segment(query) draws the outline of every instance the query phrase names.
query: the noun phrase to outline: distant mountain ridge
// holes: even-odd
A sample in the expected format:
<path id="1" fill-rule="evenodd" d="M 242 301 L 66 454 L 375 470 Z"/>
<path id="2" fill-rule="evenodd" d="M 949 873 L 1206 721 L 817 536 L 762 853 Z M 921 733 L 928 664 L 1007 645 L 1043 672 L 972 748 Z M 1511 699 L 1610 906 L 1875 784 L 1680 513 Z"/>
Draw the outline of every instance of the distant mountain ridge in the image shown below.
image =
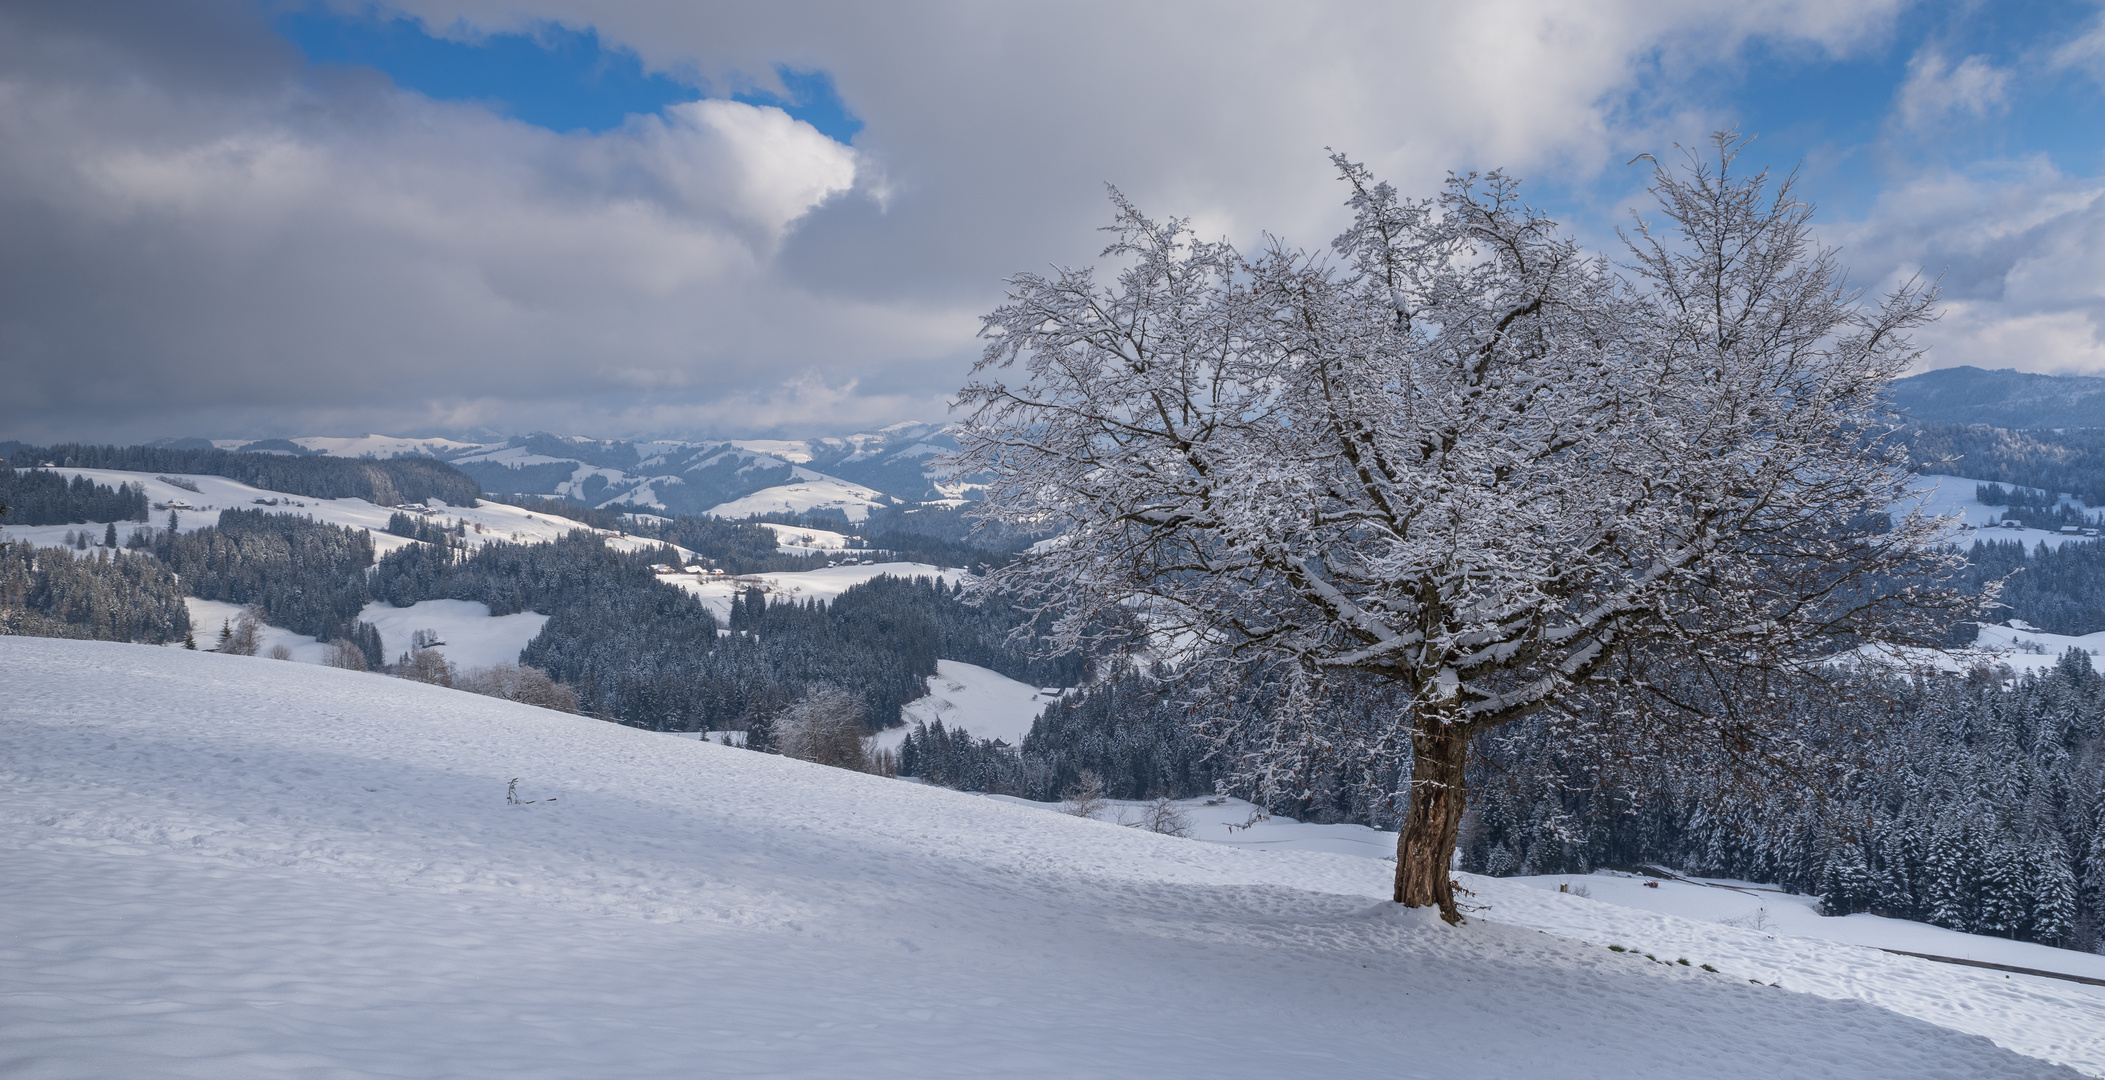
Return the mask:
<path id="1" fill-rule="evenodd" d="M 2037 374 L 2005 369 L 1992 371 L 1966 366 L 1936 370 L 1894 381 L 1891 397 L 1896 408 L 1918 422 L 1987 425 L 2009 429 L 2105 428 L 2105 377 Z"/>
<path id="2" fill-rule="evenodd" d="M 956 503 L 971 490 L 930 466 L 934 458 L 957 447 L 944 425 L 908 422 L 870 432 L 810 440 L 627 441 L 538 433 L 482 443 L 378 435 L 257 440 L 165 440 L 165 449 L 193 448 L 304 457 L 390 458 L 422 455 L 445 461 L 493 495 L 530 495 L 564 500 L 600 508 L 745 517 L 755 513 L 829 511 L 860 521 L 872 509 L 903 504 Z"/>

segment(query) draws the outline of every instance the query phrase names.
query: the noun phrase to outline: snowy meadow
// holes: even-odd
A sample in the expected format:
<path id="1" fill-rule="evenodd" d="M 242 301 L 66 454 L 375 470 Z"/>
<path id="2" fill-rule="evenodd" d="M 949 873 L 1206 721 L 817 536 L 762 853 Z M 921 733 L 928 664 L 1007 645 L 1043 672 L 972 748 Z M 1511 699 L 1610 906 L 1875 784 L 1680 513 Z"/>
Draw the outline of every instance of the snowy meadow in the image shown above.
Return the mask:
<path id="1" fill-rule="evenodd" d="M 0 639 L 9 691 L 0 703 L 0 870 L 10 901 L 0 908 L 0 1072 L 12 1077 L 545 1076 L 1269 1076 L 1285 1074 L 1436 1076 L 2105 1076 L 2105 998 L 1856 949 L 1643 913 L 1510 882 L 1464 876 L 1481 909 L 1461 928 L 1385 902 L 1390 864 L 1358 855 L 1215 844 L 622 727 L 444 689 L 317 666 L 98 642 Z"/>

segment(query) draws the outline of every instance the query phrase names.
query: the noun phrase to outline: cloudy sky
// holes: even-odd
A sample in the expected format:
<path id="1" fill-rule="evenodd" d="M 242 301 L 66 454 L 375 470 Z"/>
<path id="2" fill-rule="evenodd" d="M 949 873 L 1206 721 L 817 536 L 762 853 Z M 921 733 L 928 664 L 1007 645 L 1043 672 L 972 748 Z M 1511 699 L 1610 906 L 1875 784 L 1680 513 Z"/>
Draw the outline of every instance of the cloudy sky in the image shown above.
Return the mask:
<path id="1" fill-rule="evenodd" d="M 810 435 L 944 416 L 1007 273 L 1094 258 L 1110 182 L 1148 209 L 1245 242 L 1267 232 L 1317 247 L 1344 221 L 1325 146 L 1346 150 L 1407 190 L 1431 193 L 1448 170 L 1506 168 L 1588 241 L 1602 245 L 1641 195 L 1646 171 L 1629 160 L 1731 125 L 1759 136 L 1748 158 L 1801 171 L 1825 235 L 1867 287 L 1922 269 L 1942 275 L 1948 301 L 1931 362 L 2056 372 L 2105 372 L 2105 15 L 2096 4 L 1906 4 L 1874 0 L 1491 0 L 1475 3 L 713 3 L 706 0 L 407 0 L 378 4 L 203 0 L 0 0 L 0 437 L 31 440 L 550 430 L 602 436 Z"/>

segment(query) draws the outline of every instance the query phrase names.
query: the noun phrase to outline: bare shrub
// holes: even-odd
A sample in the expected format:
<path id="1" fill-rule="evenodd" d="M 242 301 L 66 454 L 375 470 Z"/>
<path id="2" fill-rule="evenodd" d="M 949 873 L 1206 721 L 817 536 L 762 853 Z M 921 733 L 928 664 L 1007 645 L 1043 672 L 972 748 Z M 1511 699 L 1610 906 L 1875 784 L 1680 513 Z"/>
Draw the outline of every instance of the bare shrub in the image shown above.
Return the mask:
<path id="1" fill-rule="evenodd" d="M 457 673 L 453 684 L 455 688 L 479 694 L 574 714 L 579 711 L 577 696 L 570 688 L 554 681 L 542 670 L 530 666 L 504 663 L 494 666 Z"/>
<path id="2" fill-rule="evenodd" d="M 259 652 L 261 632 L 265 624 L 262 609 L 253 605 L 244 608 L 236 618 L 224 623 L 217 651 L 233 655 L 254 656 Z"/>
<path id="3" fill-rule="evenodd" d="M 330 642 L 330 652 L 326 660 L 328 666 L 355 671 L 365 671 L 369 670 L 363 651 L 354 643 L 345 638 L 337 638 Z"/>
<path id="4" fill-rule="evenodd" d="M 395 674 L 399 677 L 424 683 L 448 687 L 455 686 L 455 672 L 449 661 L 435 649 L 424 647 L 404 654 L 395 666 Z"/>
<path id="5" fill-rule="evenodd" d="M 861 771 L 869 766 L 863 740 L 867 732 L 862 701 L 856 695 L 837 687 L 815 686 L 790 705 L 775 721 L 778 749 L 783 755 L 830 766 Z"/>
<path id="6" fill-rule="evenodd" d="M 1765 907 L 1758 907 L 1752 911 L 1734 916 L 1720 918 L 1715 921 L 1722 925 L 1758 931 L 1764 931 L 1769 929 L 1775 924 L 1767 914 Z"/>
<path id="7" fill-rule="evenodd" d="M 1188 816 L 1176 802 L 1167 796 L 1161 796 L 1151 801 L 1141 808 L 1139 826 L 1155 833 L 1185 838 L 1189 838 L 1192 824 Z"/>
<path id="8" fill-rule="evenodd" d="M 1077 782 L 1067 793 L 1062 805 L 1063 812 L 1079 817 L 1096 818 L 1107 804 L 1104 794 L 1104 784 L 1101 776 L 1090 770 L 1083 770 L 1079 775 Z"/>
<path id="9" fill-rule="evenodd" d="M 272 646 L 267 655 L 270 659 L 288 661 L 293 659 L 293 654 L 290 648 L 282 643 Z"/>

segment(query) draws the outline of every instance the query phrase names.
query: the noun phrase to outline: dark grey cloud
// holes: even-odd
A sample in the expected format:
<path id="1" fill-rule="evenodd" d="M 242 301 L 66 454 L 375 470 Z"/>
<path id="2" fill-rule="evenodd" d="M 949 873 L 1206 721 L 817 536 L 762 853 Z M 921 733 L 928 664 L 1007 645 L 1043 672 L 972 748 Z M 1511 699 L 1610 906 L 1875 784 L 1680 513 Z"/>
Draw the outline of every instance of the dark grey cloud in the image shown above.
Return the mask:
<path id="1" fill-rule="evenodd" d="M 1891 5 L 1627 4 L 1397 5 L 776 5 L 548 0 L 411 0 L 400 7 L 437 28 L 516 29 L 542 19 L 596 25 L 603 39 L 723 87 L 765 80 L 775 64 L 826 70 L 864 127 L 852 154 L 778 112 L 724 102 L 682 106 L 600 135 L 558 135 L 464 104 L 431 102 L 367 73 L 309 70 L 252 4 L 8 5 L 0 23 L 0 438 L 139 437 L 181 432 L 238 435 L 541 427 L 606 434 L 800 433 L 939 416 L 974 355 L 977 315 L 998 301 L 1004 274 L 1095 257 L 1109 181 L 1157 212 L 1192 216 L 1203 231 L 1251 239 L 1264 229 L 1316 244 L 1343 220 L 1322 148 L 1345 148 L 1408 188 L 1430 189 L 1448 168 L 1499 165 L 1582 174 L 1703 129 L 1710 118 L 1692 109 L 1640 124 L 1608 105 L 1661 50 L 1722 57 L 1756 33 L 1836 49 L 1880 27 Z"/>

